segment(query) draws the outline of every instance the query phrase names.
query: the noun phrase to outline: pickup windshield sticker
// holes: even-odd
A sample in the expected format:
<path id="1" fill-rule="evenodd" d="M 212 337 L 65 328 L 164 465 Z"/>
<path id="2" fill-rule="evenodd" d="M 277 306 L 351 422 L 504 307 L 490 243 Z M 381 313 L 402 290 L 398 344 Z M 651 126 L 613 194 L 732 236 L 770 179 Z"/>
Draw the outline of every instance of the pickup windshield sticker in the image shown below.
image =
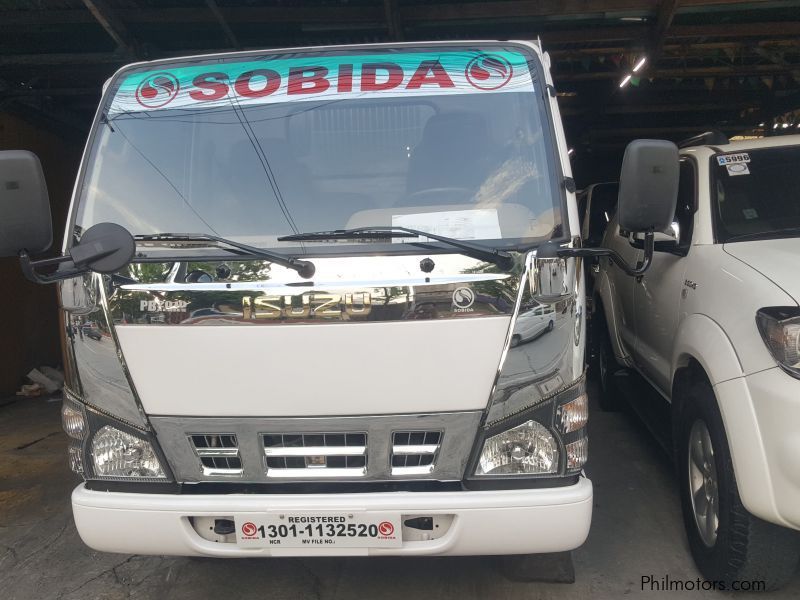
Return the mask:
<path id="1" fill-rule="evenodd" d="M 533 83 L 526 56 L 519 52 L 493 49 L 489 52 L 471 51 L 455 51 L 384 54 L 280 58 L 169 67 L 132 74 L 124 78 L 116 93 L 108 111 L 108 115 L 152 110 L 215 108 L 304 100 L 335 101 L 346 99 L 405 96 L 412 95 L 496 93 L 532 91 Z"/>
<path id="2" fill-rule="evenodd" d="M 748 153 L 738 153 L 736 154 L 729 154 L 721 155 L 717 157 L 718 163 L 721 166 L 738 163 L 746 163 L 750 162 L 750 158 Z"/>

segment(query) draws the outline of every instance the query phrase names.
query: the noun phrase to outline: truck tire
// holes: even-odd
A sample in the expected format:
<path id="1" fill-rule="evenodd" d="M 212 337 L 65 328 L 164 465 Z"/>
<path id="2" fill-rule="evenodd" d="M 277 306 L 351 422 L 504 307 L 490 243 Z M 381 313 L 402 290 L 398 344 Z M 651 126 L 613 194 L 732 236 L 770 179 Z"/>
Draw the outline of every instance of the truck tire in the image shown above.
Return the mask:
<path id="1" fill-rule="evenodd" d="M 792 577 L 797 567 L 800 554 L 800 539 L 794 531 L 764 521 L 750 514 L 743 505 L 739 494 L 725 431 L 714 393 L 709 382 L 703 378 L 697 378 L 689 384 L 682 404 L 683 409 L 678 417 L 677 438 L 678 470 L 683 518 L 692 555 L 698 568 L 706 580 L 723 582 L 729 591 L 734 581 L 746 582 L 763 581 L 766 589 L 750 591 L 770 591 L 780 588 Z"/>
<path id="2" fill-rule="evenodd" d="M 605 320 L 601 317 L 597 320 L 594 332 L 594 341 L 595 347 L 594 351 L 596 356 L 594 369 L 598 383 L 598 403 L 601 409 L 606 412 L 612 412 L 619 411 L 622 406 L 621 392 L 615 379 L 614 375 L 621 367 L 616 360 Z"/>
<path id="3" fill-rule="evenodd" d="M 502 573 L 508 580 L 518 582 L 575 583 L 575 572 L 571 552 L 557 552 L 559 553 L 516 555 L 509 555 L 500 557 L 500 569 Z"/>

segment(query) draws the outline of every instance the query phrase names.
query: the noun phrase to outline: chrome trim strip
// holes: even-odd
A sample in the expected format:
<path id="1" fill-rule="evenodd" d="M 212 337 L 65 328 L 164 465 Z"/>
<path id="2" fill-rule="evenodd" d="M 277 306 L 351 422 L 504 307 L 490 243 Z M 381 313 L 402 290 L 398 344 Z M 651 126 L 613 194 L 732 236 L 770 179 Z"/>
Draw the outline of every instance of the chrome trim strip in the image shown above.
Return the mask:
<path id="1" fill-rule="evenodd" d="M 269 457 L 337 456 L 361 456 L 366 455 L 367 447 L 363 446 L 309 446 L 307 447 L 264 447 L 264 454 Z"/>
<path id="2" fill-rule="evenodd" d="M 238 448 L 208 448 L 196 447 L 195 449 L 199 457 L 238 457 L 239 453 Z"/>
<path id="3" fill-rule="evenodd" d="M 293 468 L 283 469 L 268 469 L 267 474 L 267 479 L 307 479 L 312 478 L 316 479 L 329 478 L 337 478 L 364 477 L 367 472 L 367 468 L 329 468 L 321 466 L 319 467 L 308 467 L 300 469 Z M 308 471 L 314 471 L 312 474 Z"/>
<path id="4" fill-rule="evenodd" d="M 433 472 L 435 466 L 431 465 L 415 467 L 392 467 L 392 475 L 399 476 L 426 476 Z"/>
<path id="5" fill-rule="evenodd" d="M 222 469 L 208 468 L 203 466 L 202 469 L 204 475 L 211 478 L 224 477 L 230 478 L 233 477 L 240 477 L 242 473 L 242 469 Z"/>
<path id="6" fill-rule="evenodd" d="M 393 455 L 428 455 L 435 454 L 439 448 L 439 444 L 433 444 L 429 445 L 393 445 L 392 449 Z"/>

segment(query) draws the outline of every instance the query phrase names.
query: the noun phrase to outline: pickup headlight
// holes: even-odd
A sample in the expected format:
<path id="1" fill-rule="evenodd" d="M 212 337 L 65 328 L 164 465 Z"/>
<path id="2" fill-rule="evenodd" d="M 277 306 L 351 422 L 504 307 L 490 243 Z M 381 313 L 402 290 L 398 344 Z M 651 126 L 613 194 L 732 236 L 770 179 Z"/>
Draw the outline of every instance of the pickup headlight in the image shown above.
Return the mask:
<path id="1" fill-rule="evenodd" d="M 766 345 L 776 362 L 787 372 L 795 377 L 800 378 L 800 310 L 796 307 L 771 307 L 758 310 L 756 317 L 756 322 L 760 333 Z"/>
<path id="2" fill-rule="evenodd" d="M 546 427 L 534 420 L 529 420 L 508 430 L 492 436 L 485 440 L 475 475 L 539 474 L 554 473 L 558 470 L 559 458 L 558 446 L 553 436 Z"/>

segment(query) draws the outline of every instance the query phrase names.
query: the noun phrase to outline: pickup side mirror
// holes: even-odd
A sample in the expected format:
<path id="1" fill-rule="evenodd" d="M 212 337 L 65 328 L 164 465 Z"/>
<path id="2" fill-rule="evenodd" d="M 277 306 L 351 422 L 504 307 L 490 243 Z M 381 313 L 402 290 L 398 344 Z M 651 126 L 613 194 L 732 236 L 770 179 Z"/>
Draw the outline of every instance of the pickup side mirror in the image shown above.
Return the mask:
<path id="1" fill-rule="evenodd" d="M 679 172 L 679 163 L 678 148 L 674 143 L 664 140 L 642 140 L 632 141 L 626 148 L 620 175 L 618 203 L 618 221 L 621 229 L 633 232 L 662 232 L 669 228 L 674 218 L 678 192 Z"/>
<path id="2" fill-rule="evenodd" d="M 49 249 L 52 243 L 52 226 L 48 192 L 39 158 L 31 152 L 19 150 L 0 151 L 0 257 L 18 256 L 19 252 L 24 250 L 32 254 L 39 254 Z"/>
<path id="3" fill-rule="evenodd" d="M 28 279 L 37 283 L 50 283 L 93 271 L 101 273 L 113 273 L 129 263 L 135 253 L 135 241 L 126 229 L 114 223 L 101 223 L 94 225 L 83 232 L 80 242 L 70 248 L 68 255 L 36 260 L 30 258 L 30 254 L 39 254 L 47 250 L 52 244 L 52 226 L 48 195 L 41 164 L 35 155 L 26 151 L 0 151 L 0 257 L 19 256 L 22 272 Z M 42 274 L 39 269 L 51 269 L 50 273 Z"/>

